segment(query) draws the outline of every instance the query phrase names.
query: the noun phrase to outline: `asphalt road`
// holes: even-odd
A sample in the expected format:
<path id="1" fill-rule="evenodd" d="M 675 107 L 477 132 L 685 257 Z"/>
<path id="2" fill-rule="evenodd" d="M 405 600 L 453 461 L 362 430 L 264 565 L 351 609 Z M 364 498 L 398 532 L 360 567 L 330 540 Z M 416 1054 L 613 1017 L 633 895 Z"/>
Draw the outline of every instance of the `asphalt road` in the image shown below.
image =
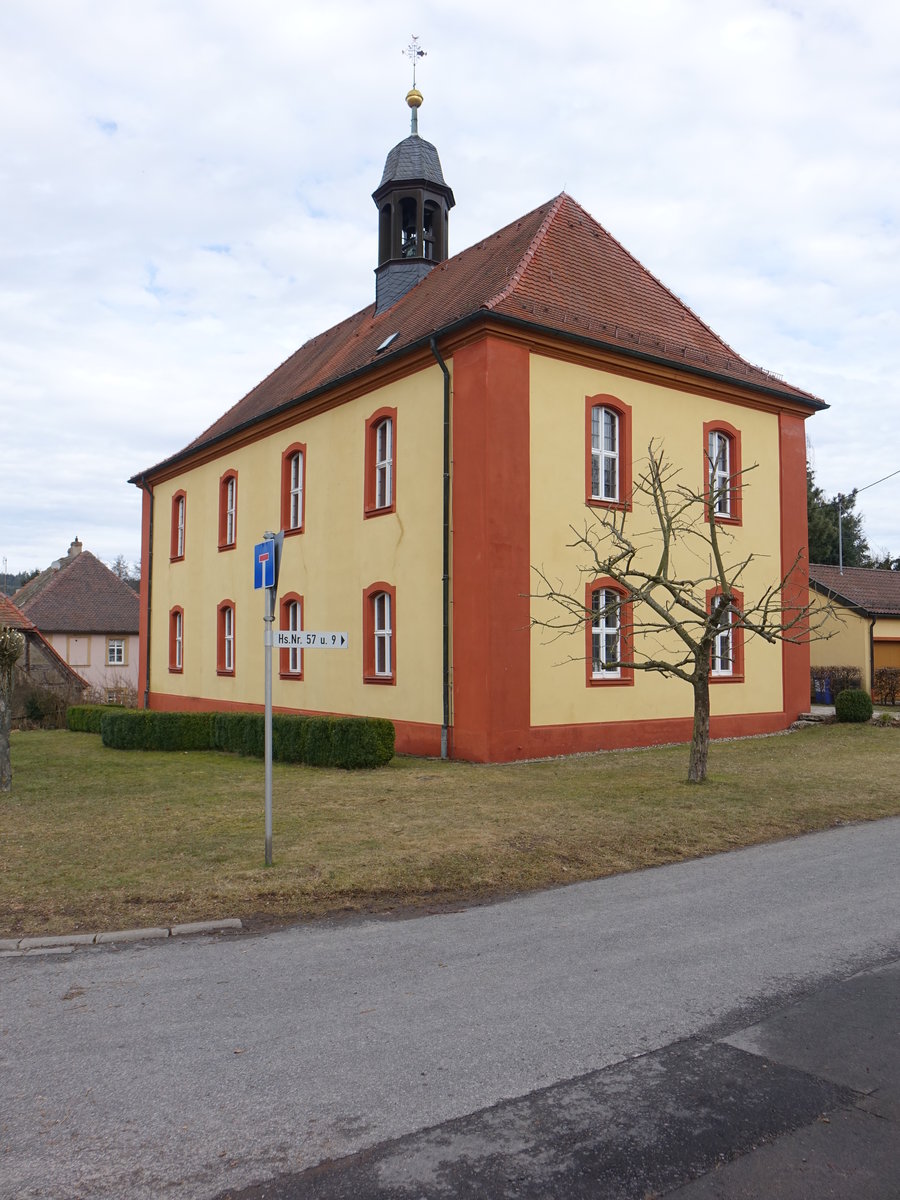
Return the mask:
<path id="1" fill-rule="evenodd" d="M 302 926 L 267 935 L 76 950 L 67 956 L 0 957 L 0 1198 L 281 1196 L 635 1196 L 722 1185 L 723 1175 L 759 1159 L 743 1152 L 762 1141 L 775 1149 L 817 1130 L 822 1112 L 844 1114 L 895 1134 L 899 1099 L 816 1060 L 792 1062 L 790 1048 L 770 1051 L 789 1016 L 839 1006 L 830 1026 L 845 1038 L 850 1014 L 886 1040 L 896 1028 L 897 971 L 890 965 L 900 957 L 900 818 L 549 892 L 497 905 L 408 920 L 372 920 Z M 891 1144 L 883 1151 L 853 1127 L 864 1153 L 892 1169 Z M 686 1190 L 684 1200 L 766 1193 Z M 866 1036 L 876 1073 L 893 1060 Z M 888 1107 L 876 1114 L 858 1106 L 863 1094 Z M 648 1147 L 664 1147 L 652 1174 Z"/>

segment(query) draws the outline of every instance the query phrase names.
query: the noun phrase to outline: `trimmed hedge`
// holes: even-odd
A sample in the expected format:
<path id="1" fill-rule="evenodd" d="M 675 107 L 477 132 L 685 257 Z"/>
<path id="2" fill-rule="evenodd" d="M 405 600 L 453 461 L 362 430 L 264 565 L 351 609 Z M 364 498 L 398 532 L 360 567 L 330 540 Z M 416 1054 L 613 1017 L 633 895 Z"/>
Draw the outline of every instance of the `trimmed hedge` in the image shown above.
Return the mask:
<path id="1" fill-rule="evenodd" d="M 873 703 L 867 692 L 861 689 L 846 689 L 837 695 L 835 701 L 835 712 L 838 722 L 861 723 L 868 722 L 873 716 Z"/>
<path id="2" fill-rule="evenodd" d="M 104 714 L 114 711 L 121 711 L 124 706 L 112 705 L 98 705 L 87 704 L 69 706 L 66 715 L 66 726 L 70 731 L 95 733 L 99 735 L 101 731 L 101 720 Z"/>
<path id="3" fill-rule="evenodd" d="M 99 728 L 104 745 L 117 749 L 186 750 L 214 749 L 260 758 L 264 757 L 265 726 L 263 714 L 242 712 L 193 713 L 101 708 Z M 338 718 L 277 714 L 272 721 L 273 759 L 277 761 L 352 769 L 367 769 L 385 765 L 393 757 L 395 733 L 391 721 L 375 718 Z"/>

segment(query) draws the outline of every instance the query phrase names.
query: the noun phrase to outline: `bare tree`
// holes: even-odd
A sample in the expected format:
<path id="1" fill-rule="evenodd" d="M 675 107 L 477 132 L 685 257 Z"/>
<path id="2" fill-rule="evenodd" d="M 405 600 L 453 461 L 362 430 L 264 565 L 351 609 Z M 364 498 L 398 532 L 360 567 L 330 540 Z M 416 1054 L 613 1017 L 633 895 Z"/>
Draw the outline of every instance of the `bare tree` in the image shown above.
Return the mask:
<path id="1" fill-rule="evenodd" d="M 653 672 L 682 680 L 693 688 L 694 714 L 688 781 L 699 783 L 706 779 L 710 728 L 710 675 L 731 675 L 739 646 L 754 636 L 771 643 L 808 641 L 811 618 L 818 629 L 826 618 L 822 611 L 812 619 L 800 553 L 786 574 L 753 598 L 743 594 L 742 581 L 756 554 L 732 555 L 734 536 L 716 517 L 726 511 L 744 485 L 742 475 L 724 476 L 719 463 L 708 460 L 708 486 L 700 493 L 677 481 L 681 471 L 667 462 L 662 448 L 650 442 L 646 469 L 633 487 L 631 514 L 622 509 L 594 510 L 582 532 L 570 525 L 574 540 L 567 547 L 584 555 L 578 569 L 581 580 L 608 579 L 613 586 L 592 592 L 593 605 L 567 587 L 535 568 L 540 583 L 533 599 L 550 601 L 556 610 L 550 618 L 535 616 L 531 623 L 558 636 L 584 632 L 587 622 L 592 627 L 592 652 L 598 671 L 628 669 Z"/>
<path id="2" fill-rule="evenodd" d="M 24 648 L 25 638 L 21 631 L 5 626 L 0 626 L 0 793 L 11 791 L 12 775 L 10 752 L 10 740 L 12 709 L 12 696 L 15 680 L 15 665 Z"/>

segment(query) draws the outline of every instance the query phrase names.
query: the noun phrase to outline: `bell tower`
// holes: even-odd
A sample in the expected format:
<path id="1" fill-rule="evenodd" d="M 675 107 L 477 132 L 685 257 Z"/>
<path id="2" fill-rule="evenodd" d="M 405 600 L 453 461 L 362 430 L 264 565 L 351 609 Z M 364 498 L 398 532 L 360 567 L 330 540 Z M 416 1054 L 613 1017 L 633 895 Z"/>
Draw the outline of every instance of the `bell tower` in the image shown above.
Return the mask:
<path id="1" fill-rule="evenodd" d="M 424 55 L 414 38 L 408 52 L 413 61 L 413 86 L 405 98 L 411 112 L 411 134 L 391 149 L 387 157 L 381 182 L 372 196 L 378 210 L 378 264 L 376 270 L 376 315 L 390 307 L 424 277 L 434 265 L 448 258 L 449 210 L 455 203 L 452 191 L 445 182 L 436 148 L 418 134 L 418 110 L 423 102 L 422 93 L 415 87 L 415 58 Z"/>

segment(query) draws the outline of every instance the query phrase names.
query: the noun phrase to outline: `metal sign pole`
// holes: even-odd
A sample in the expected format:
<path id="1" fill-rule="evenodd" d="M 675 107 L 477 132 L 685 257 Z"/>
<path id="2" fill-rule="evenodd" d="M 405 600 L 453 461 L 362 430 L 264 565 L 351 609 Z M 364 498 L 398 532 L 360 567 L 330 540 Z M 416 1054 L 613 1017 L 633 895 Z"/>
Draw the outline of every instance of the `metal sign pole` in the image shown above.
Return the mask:
<path id="1" fill-rule="evenodd" d="M 264 727 L 265 749 L 265 863 L 267 867 L 272 865 L 272 628 L 274 619 L 275 597 L 275 587 L 264 588 L 265 604 L 264 616 L 265 662 L 265 712 Z"/>

